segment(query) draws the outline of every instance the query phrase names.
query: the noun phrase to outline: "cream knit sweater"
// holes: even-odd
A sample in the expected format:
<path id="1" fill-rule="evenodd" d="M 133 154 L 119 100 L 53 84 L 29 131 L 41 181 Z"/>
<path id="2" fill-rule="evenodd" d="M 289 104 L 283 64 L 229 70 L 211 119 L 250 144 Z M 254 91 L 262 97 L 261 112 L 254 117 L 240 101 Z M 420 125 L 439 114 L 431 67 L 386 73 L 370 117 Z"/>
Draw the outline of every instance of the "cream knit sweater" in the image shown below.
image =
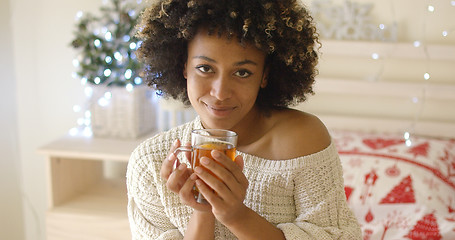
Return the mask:
<path id="1" fill-rule="evenodd" d="M 287 239 L 344 239 L 348 240 L 361 239 L 360 229 L 356 219 L 346 204 L 343 182 L 341 164 L 335 147 L 333 143 L 325 149 L 319 152 L 309 155 L 287 160 L 270 160 L 237 151 L 244 159 L 245 164 L 243 172 L 250 182 L 244 204 L 281 229 Z M 128 200 L 128 214 L 133 240 L 158 239 L 182 239 L 193 209 L 181 204 L 178 196 L 167 189 L 163 180 L 160 176 L 161 165 L 175 139 L 179 139 L 183 142 L 190 142 L 190 134 L 193 129 L 202 129 L 201 119 L 197 118 L 191 122 L 157 135 L 145 141 L 136 148 L 132 154 L 128 165 L 127 176 Z M 215 239 L 219 240 L 238 239 L 224 226 L 216 221 L 215 230 Z"/>

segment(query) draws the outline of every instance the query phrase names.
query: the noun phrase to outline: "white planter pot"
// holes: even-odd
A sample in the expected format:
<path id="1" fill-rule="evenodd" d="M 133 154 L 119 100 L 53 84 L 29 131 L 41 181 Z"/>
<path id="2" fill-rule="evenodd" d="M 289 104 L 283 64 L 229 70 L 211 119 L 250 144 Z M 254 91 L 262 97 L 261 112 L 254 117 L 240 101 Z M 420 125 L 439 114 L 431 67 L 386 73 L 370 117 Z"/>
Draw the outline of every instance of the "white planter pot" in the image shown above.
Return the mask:
<path id="1" fill-rule="evenodd" d="M 91 121 L 93 137 L 106 137 L 130 139 L 135 139 L 148 133 L 156 128 L 157 116 L 157 103 L 153 90 L 146 86 L 135 86 L 130 92 L 124 87 L 116 87 L 92 86 L 93 94 L 90 100 Z"/>

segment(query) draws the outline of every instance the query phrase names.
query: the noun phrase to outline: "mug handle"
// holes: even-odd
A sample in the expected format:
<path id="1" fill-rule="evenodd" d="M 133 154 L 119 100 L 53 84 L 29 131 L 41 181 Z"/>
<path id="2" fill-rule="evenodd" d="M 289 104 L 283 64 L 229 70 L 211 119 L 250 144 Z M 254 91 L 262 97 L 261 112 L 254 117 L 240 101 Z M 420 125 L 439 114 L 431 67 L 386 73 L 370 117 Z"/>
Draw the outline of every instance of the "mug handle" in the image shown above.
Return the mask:
<path id="1" fill-rule="evenodd" d="M 182 146 L 178 147 L 173 153 L 176 157 L 177 159 L 177 162 L 176 160 L 173 166 L 173 170 L 175 170 L 178 166 L 178 162 L 181 160 L 178 158 L 178 154 L 181 152 L 192 152 L 193 150 L 192 146 Z M 191 166 L 191 159 L 189 159 L 190 163 Z"/>

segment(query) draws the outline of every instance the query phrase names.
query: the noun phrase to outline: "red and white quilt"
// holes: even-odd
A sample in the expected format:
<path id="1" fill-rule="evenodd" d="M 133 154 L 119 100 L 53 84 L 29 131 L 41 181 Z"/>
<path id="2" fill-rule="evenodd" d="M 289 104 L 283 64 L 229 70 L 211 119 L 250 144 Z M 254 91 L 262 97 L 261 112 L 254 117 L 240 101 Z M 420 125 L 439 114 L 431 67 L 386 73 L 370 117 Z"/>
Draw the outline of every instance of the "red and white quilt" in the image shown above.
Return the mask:
<path id="1" fill-rule="evenodd" d="M 449 140 L 419 137 L 412 137 L 410 146 L 406 145 L 403 136 L 395 134 L 371 134 L 338 130 L 330 132 L 336 143 L 343 166 L 345 185 L 345 190 L 348 203 L 354 212 L 361 225 L 364 240 L 376 240 L 387 239 L 394 240 L 401 239 L 424 240 L 455 239 L 455 139 Z"/>

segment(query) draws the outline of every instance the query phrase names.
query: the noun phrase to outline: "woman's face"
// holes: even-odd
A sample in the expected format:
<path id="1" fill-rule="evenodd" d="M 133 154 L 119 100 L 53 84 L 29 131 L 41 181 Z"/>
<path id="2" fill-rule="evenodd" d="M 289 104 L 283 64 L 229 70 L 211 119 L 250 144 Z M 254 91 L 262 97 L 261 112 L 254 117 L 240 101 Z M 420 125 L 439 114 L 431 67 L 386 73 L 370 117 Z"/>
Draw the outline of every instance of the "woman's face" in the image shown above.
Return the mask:
<path id="1" fill-rule="evenodd" d="M 248 125 L 246 119 L 254 119 L 254 115 L 259 113 L 254 106 L 259 89 L 266 86 L 266 77 L 264 73 L 265 54 L 251 45 L 246 45 L 242 46 L 235 37 L 230 40 L 223 36 L 219 37 L 216 35 L 208 35 L 206 31 L 200 30 L 188 44 L 188 56 L 184 71 L 184 75 L 187 80 L 187 89 L 190 102 L 200 117 L 205 128 L 211 128 L 234 129 L 240 126 Z"/>

